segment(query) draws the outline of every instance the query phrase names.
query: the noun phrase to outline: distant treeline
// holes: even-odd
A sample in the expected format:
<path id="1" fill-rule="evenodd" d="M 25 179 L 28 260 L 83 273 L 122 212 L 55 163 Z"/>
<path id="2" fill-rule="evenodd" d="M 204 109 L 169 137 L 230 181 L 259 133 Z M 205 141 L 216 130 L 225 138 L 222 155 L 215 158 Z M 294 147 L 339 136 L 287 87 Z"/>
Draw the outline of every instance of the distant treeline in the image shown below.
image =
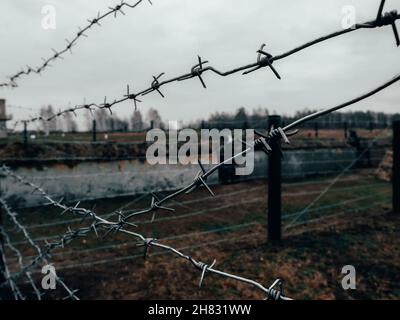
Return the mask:
<path id="1" fill-rule="evenodd" d="M 346 127 L 351 128 L 363 128 L 367 129 L 384 128 L 391 126 L 393 118 L 400 118 L 400 114 L 387 114 L 382 112 L 364 111 L 355 111 L 353 112 L 335 112 L 324 116 L 314 121 L 303 124 L 302 128 L 314 128 L 317 126 L 322 129 L 327 128 L 333 129 Z M 205 128 L 215 128 L 219 129 L 226 128 L 267 128 L 268 124 L 268 115 L 277 113 L 270 113 L 268 109 L 262 108 L 255 109 L 250 113 L 244 108 L 239 108 L 235 113 L 227 113 L 225 112 L 212 114 L 207 120 L 200 120 L 190 125 L 194 127 Z M 310 114 L 318 110 L 310 110 L 307 109 L 296 112 L 294 116 L 282 115 L 281 114 L 283 125 L 288 124 L 304 116 Z"/>
<path id="2" fill-rule="evenodd" d="M 133 111 L 130 116 L 123 118 L 119 118 L 115 113 L 111 114 L 105 109 L 97 110 L 93 114 L 87 113 L 86 118 L 84 131 L 91 131 L 93 127 L 93 120 L 96 120 L 96 128 L 98 132 L 139 132 L 146 131 L 152 128 L 157 128 L 168 129 L 168 121 L 163 121 L 157 110 L 153 108 L 149 108 L 143 117 L 140 110 Z M 263 129 L 268 128 L 268 115 L 277 113 L 260 107 L 249 112 L 243 107 L 242 107 L 231 113 L 225 112 L 215 113 L 205 119 L 184 123 L 180 122 L 180 126 L 186 128 L 222 129 L 226 128 L 231 129 L 244 129 L 248 128 Z M 321 129 L 328 128 L 334 129 L 341 128 L 356 129 L 363 128 L 367 129 L 386 128 L 390 126 L 392 121 L 395 117 L 400 118 L 400 114 L 387 114 L 382 112 L 364 111 L 356 111 L 352 112 L 335 112 L 324 116 L 316 120 L 302 125 L 303 128 Z M 56 117 L 50 121 L 43 120 L 39 124 L 38 129 L 47 133 L 52 132 L 74 132 L 79 131 L 78 126 L 72 114 L 67 113 L 65 117 Z M 311 113 L 317 110 L 305 110 L 296 112 L 294 116 L 281 115 L 283 125 L 288 124 L 293 121 Z M 48 118 L 56 113 L 52 106 L 43 106 L 40 111 L 40 115 L 44 118 Z"/>

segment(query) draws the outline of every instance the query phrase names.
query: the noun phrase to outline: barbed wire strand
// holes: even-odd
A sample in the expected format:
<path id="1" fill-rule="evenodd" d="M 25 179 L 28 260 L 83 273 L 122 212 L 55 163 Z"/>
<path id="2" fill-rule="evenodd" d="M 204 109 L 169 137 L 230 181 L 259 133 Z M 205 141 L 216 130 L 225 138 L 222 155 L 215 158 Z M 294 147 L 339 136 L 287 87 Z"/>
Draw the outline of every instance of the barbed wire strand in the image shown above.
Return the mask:
<path id="1" fill-rule="evenodd" d="M 4 248 L 2 247 L 0 251 L 0 257 L 1 257 L 4 268 L 4 272 L 3 273 L 5 280 L 4 284 L 8 284 L 10 288 L 15 300 L 25 300 L 25 298 L 22 294 L 18 286 L 14 280 L 15 279 L 11 278 L 10 273 L 8 266 L 7 258 L 6 257 Z M 1 232 L 4 237 L 5 234 L 2 228 Z M 4 239 L 7 240 L 6 236 Z"/>
<path id="2" fill-rule="evenodd" d="M 63 55 L 68 52 L 72 53 L 72 47 L 76 45 L 79 39 L 83 37 L 88 37 L 85 33 L 91 29 L 95 25 L 101 26 L 100 22 L 110 15 L 114 14 L 114 17 L 117 17 L 117 13 L 125 14 L 122 9 L 126 7 L 129 8 L 135 8 L 145 0 L 139 0 L 134 4 L 132 5 L 127 2 L 121 1 L 121 3 L 113 7 L 109 7 L 109 10 L 102 14 L 98 13 L 98 14 L 95 18 L 86 20 L 89 22 L 84 28 L 79 27 L 78 31 L 72 40 L 70 41 L 66 38 L 67 45 L 62 50 L 58 51 L 54 49 L 50 49 L 53 51 L 53 55 L 46 59 L 42 58 L 43 62 L 39 67 L 35 68 L 28 66 L 20 71 L 9 77 L 9 81 L 7 82 L 0 83 L 0 87 L 18 87 L 17 82 L 22 76 L 26 76 L 30 74 L 37 74 L 41 75 L 44 70 L 51 66 L 50 63 L 58 59 L 63 59 Z M 146 0 L 151 4 L 153 3 L 150 0 Z"/>
<path id="3" fill-rule="evenodd" d="M 180 215 L 157 218 L 153 220 L 149 220 L 140 222 L 135 222 L 137 226 L 152 224 L 163 222 L 179 220 L 197 216 L 210 216 L 211 218 L 221 220 L 216 216 L 211 216 L 210 213 L 216 212 L 234 207 L 256 203 L 264 202 L 266 201 L 265 197 L 259 197 L 253 199 L 225 205 L 208 209 L 191 212 Z M 308 213 L 326 211 L 330 209 L 335 208 L 351 203 L 357 202 L 375 197 L 376 195 L 386 193 L 386 192 L 378 192 L 373 194 L 375 195 L 362 196 L 346 200 L 329 205 L 320 206 L 316 208 L 308 210 Z M 35 238 L 34 241 L 48 241 L 60 238 L 59 237 L 59 234 L 55 235 Z M 282 215 L 282 219 L 285 220 L 300 215 L 303 211 L 297 211 L 293 213 L 287 213 Z M 18 241 L 12 243 L 15 245 L 20 245 L 26 243 L 26 240 Z M 69 220 L 69 223 L 74 222 L 81 222 L 83 219 L 74 219 L 73 221 Z M 106 216 L 100 216 L 103 218 L 111 217 L 114 214 L 109 214 Z M 48 224 L 49 226 L 53 226 L 52 224 Z M 300 194 L 301 197 L 304 194 Z M 179 205 L 183 205 L 180 202 Z M 319 193 L 320 191 L 314 193 Z M 68 221 L 65 223 L 68 224 Z"/>
<path id="4" fill-rule="evenodd" d="M 204 242 L 200 244 L 184 246 L 179 248 L 179 250 L 185 250 L 196 249 L 213 245 L 227 242 L 232 243 L 246 239 L 254 239 L 256 235 L 265 234 L 265 231 L 260 232 L 252 230 L 252 234 L 246 234 L 242 236 L 236 236 L 233 238 L 227 238 Z M 113 263 L 136 258 L 142 257 L 142 254 L 136 254 L 132 255 L 108 259 L 94 260 L 95 261 L 84 262 L 77 264 L 63 265 L 59 267 L 62 269 L 69 269 L 76 268 L 85 267 L 102 264 Z M 355 211 L 356 212 L 376 207 L 378 205 L 383 204 L 387 202 L 381 202 L 373 204 L 375 205 L 367 206 L 362 208 L 350 209 L 334 215 L 328 215 L 317 219 L 309 220 L 310 224 L 311 223 L 322 221 L 333 218 L 346 213 Z M 151 256 L 167 254 L 169 252 L 162 251 L 150 253 Z M 306 224 L 302 222 L 297 225 Z M 251 224 L 249 225 L 254 225 L 257 223 Z M 293 224 L 291 228 L 295 227 Z"/>
<path id="5" fill-rule="evenodd" d="M 167 241 L 178 240 L 186 238 L 190 238 L 198 236 L 202 236 L 216 233 L 230 231 L 234 230 L 235 231 L 247 228 L 248 227 L 253 226 L 257 224 L 257 222 L 251 222 L 245 223 L 232 225 L 210 229 L 211 230 L 193 232 L 171 236 L 169 236 L 158 239 L 160 241 Z M 130 241 L 132 242 L 127 242 L 110 244 L 93 248 L 78 250 L 73 249 L 68 251 L 61 251 L 53 254 L 53 256 L 57 256 L 61 255 L 62 256 L 76 254 L 78 255 L 84 253 L 90 253 L 117 248 L 123 248 L 125 249 L 130 247 L 137 246 L 137 241 Z M 142 257 L 144 255 L 139 255 Z"/>
<path id="6" fill-rule="evenodd" d="M 257 220 L 252 222 L 221 227 L 199 232 L 195 232 L 186 234 L 166 237 L 159 239 L 163 241 L 180 239 L 190 237 L 197 235 L 203 235 L 245 228 L 259 223 L 259 221 Z M 123 243 L 111 244 L 94 248 L 90 248 L 88 249 L 64 251 L 53 254 L 53 256 L 58 255 L 79 254 L 93 252 L 115 248 L 126 248 L 138 243 L 134 242 L 125 242 Z M 342 201 L 333 205 L 321 206 L 310 210 L 309 212 L 315 212 L 328 211 L 328 209 L 336 208 L 345 205 L 363 200 L 369 199 L 381 195 L 388 194 L 388 191 L 384 191 L 373 194 L 375 195 L 358 197 L 353 199 Z M 347 209 L 338 214 L 328 215 L 324 215 L 319 218 L 306 220 L 290 226 L 290 228 L 300 225 L 313 222 L 326 217 L 335 217 L 349 212 L 358 211 L 371 208 L 381 204 L 387 203 L 387 201 L 380 201 L 368 206 Z M 283 215 L 283 220 L 297 215 L 301 213 L 301 211 Z M 52 239 L 56 239 L 55 235 Z M 153 222 L 156 223 L 157 219 Z M 48 237 L 47 240 L 51 240 Z"/>
<path id="7" fill-rule="evenodd" d="M 20 270 L 24 269 L 22 253 L 18 250 L 12 242 L 9 236 L 5 231 L 3 227 L 0 224 L 0 233 L 4 242 L 4 245 L 8 247 L 14 254 L 18 263 Z M 32 289 L 38 300 L 41 300 L 42 295 L 43 295 L 35 284 L 35 283 L 30 273 L 31 272 L 25 272 L 26 277 Z M 13 280 L 10 276 L 10 273 L 8 269 L 3 272 L 4 278 L 11 281 L 9 282 L 13 282 Z M 5 255 L 5 251 L 3 254 Z"/>
<path id="8" fill-rule="evenodd" d="M 232 243 L 246 239 L 254 239 L 255 236 L 259 234 L 265 234 L 265 232 L 252 231 L 252 234 L 246 234 L 242 236 L 236 236 L 233 238 L 227 238 L 204 242 L 200 244 L 184 246 L 179 248 L 179 250 L 185 250 L 196 249 L 212 245 L 229 242 Z M 65 269 L 70 269 L 110 263 L 114 263 L 138 258 L 143 256 L 140 254 L 131 255 L 120 257 L 114 257 L 109 259 L 93 260 L 95 261 L 84 262 L 77 264 L 62 265 L 58 268 Z M 320 218 L 316 219 L 309 220 L 310 223 L 327 220 L 338 216 L 347 213 L 355 211 L 356 212 L 376 207 L 387 202 L 377 202 L 372 205 L 343 211 L 338 214 L 331 215 L 327 215 Z M 165 251 L 159 251 L 148 254 L 151 256 L 162 255 L 169 253 Z M 256 222 L 254 223 L 249 223 L 249 226 L 257 224 Z M 306 224 L 302 222 L 297 225 Z M 292 226 L 291 228 L 296 227 Z"/>
<path id="9" fill-rule="evenodd" d="M 6 214 L 18 228 L 23 234 L 28 241 L 31 246 L 37 251 L 37 255 L 35 259 L 42 261 L 47 265 L 49 265 L 49 260 L 48 262 L 47 256 L 48 252 L 43 252 L 39 245 L 33 240 L 28 232 L 25 227 L 21 224 L 17 218 L 17 213 L 14 212 L 4 199 L 0 197 L 0 204 L 3 208 Z M 60 277 L 54 274 L 56 281 L 64 288 L 68 295 L 62 299 L 66 299 L 70 298 L 74 300 L 80 300 L 76 295 L 77 290 L 71 290 Z M 22 267 L 20 272 L 26 272 L 27 267 Z"/>

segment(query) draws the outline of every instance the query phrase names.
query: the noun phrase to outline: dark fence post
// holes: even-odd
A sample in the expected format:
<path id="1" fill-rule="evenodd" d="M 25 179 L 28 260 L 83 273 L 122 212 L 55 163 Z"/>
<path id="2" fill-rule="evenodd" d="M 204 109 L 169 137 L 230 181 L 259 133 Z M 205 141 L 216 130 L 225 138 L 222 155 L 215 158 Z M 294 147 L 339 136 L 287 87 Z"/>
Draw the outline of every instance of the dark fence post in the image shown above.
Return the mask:
<path id="1" fill-rule="evenodd" d="M 400 214 L 400 120 L 394 120 L 393 123 L 393 213 Z"/>
<path id="2" fill-rule="evenodd" d="M 5 273 L 5 267 L 4 262 L 2 258 L 0 258 L 0 283 L 3 283 L 5 280 L 6 282 Z M 0 235 L 0 248 L 1 252 L 4 252 L 4 240 L 1 232 Z M 3 213 L 3 208 L 4 207 L 0 206 L 0 227 L 3 228 L 3 223 L 2 219 Z M 0 197 L 1 195 L 1 174 L 0 176 Z M 1 291 L 4 291 L 0 289 L 0 297 L 1 295 Z"/>
<path id="3" fill-rule="evenodd" d="M 318 138 L 319 134 L 319 129 L 318 122 L 315 122 L 314 125 L 315 133 L 315 137 Z"/>
<path id="4" fill-rule="evenodd" d="M 25 121 L 22 123 L 24 124 L 23 139 L 24 147 L 27 147 L 28 143 L 28 139 L 27 126 L 27 122 Z"/>
<path id="5" fill-rule="evenodd" d="M 273 144 L 272 148 L 273 150 L 269 156 L 268 161 L 268 240 L 272 242 L 276 242 L 281 240 L 281 180 L 281 155 L 279 150 L 277 146 Z M 272 115 L 268 117 L 269 122 L 268 124 L 269 130 L 271 127 L 276 128 L 281 127 L 281 116 Z"/>
<path id="6" fill-rule="evenodd" d="M 344 122 L 344 136 L 346 140 L 348 137 L 348 127 L 347 122 Z"/>
<path id="7" fill-rule="evenodd" d="M 93 120 L 92 133 L 92 141 L 95 142 L 97 141 L 97 133 L 96 124 L 96 120 Z"/>
<path id="8" fill-rule="evenodd" d="M 374 129 L 374 123 L 371 121 L 370 121 L 369 126 L 369 130 L 371 133 Z"/>

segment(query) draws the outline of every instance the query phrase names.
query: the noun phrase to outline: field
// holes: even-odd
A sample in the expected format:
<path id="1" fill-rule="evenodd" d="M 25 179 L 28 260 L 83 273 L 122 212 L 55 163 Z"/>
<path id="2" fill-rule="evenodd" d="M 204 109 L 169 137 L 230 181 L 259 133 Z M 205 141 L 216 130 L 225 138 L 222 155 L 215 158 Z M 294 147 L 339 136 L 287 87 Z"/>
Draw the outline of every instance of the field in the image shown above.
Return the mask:
<path id="1" fill-rule="evenodd" d="M 266 227 L 267 183 L 262 180 L 213 187 L 216 197 L 212 199 L 204 189 L 184 196 L 168 204 L 175 212 L 159 211 L 152 223 L 150 215 L 135 220 L 138 226 L 131 229 L 149 237 L 153 237 L 207 263 L 211 263 L 215 259 L 219 269 L 256 280 L 268 286 L 278 277 L 284 278 L 286 294 L 297 299 L 393 299 L 399 296 L 400 243 L 398 236 L 400 217 L 387 213 L 391 206 L 391 185 L 376 178 L 373 170 L 358 170 L 344 176 L 331 186 L 332 176 L 313 180 L 287 182 L 283 187 L 283 241 L 279 244 L 268 243 Z M 94 233 L 89 237 L 77 239 L 69 245 L 53 254 L 52 261 L 59 275 L 85 299 L 258 299 L 263 297 L 260 292 L 247 285 L 212 275 L 206 275 L 202 289 L 198 290 L 199 272 L 186 262 L 152 248 L 143 260 L 143 247 L 138 247 L 136 241 L 118 233 L 97 239 Z M 19 218 L 26 226 L 35 239 L 51 241 L 66 231 L 69 225 L 72 229 L 89 224 L 68 214 L 60 215 L 60 211 L 46 206 L 27 210 L 19 210 Z M 149 207 L 150 195 L 139 195 L 135 197 L 96 201 L 95 212 L 111 218 L 116 210 L 126 211 Z M 357 289 L 345 291 L 341 286 L 341 268 L 345 265 L 354 265 L 357 272 Z M 17 233 L 11 233 L 28 262 L 32 253 L 24 243 L 18 243 L 23 237 Z M 79 204 L 91 209 L 95 203 L 87 202 Z M 301 210 L 313 203 L 306 213 Z M 57 291 L 48 296 L 58 296 Z"/>

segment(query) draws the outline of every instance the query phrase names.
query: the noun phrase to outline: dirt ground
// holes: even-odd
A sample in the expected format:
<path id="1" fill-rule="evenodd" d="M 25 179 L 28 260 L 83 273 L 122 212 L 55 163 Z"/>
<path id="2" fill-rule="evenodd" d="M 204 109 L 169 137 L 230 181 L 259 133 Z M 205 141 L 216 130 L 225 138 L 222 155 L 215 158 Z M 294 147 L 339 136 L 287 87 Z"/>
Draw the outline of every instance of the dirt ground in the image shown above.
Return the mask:
<path id="1" fill-rule="evenodd" d="M 174 247 L 206 263 L 212 263 L 216 258 L 216 268 L 231 273 L 249 278 L 268 286 L 278 277 L 284 280 L 285 294 L 296 299 L 398 299 L 400 295 L 400 241 L 398 235 L 400 217 L 388 213 L 390 206 L 390 184 L 378 180 L 369 171 L 353 173 L 342 178 L 326 191 L 332 179 L 326 178 L 310 181 L 299 181 L 285 184 L 283 188 L 283 241 L 278 244 L 267 243 L 266 218 L 267 186 L 265 181 L 253 181 L 213 187 L 217 197 L 211 198 L 203 189 L 168 204 L 177 210 L 172 213 L 160 211 L 151 224 L 148 216 L 136 220 L 138 226 L 132 230 Z M 147 259 L 143 260 L 143 247 L 137 247 L 136 240 L 119 233 L 103 239 L 93 236 L 78 239 L 66 247 L 55 252 L 51 259 L 59 275 L 74 289 L 79 289 L 79 297 L 83 299 L 263 299 L 263 294 L 252 286 L 207 273 L 202 289 L 197 288 L 201 272 L 186 261 L 151 247 Z M 73 229 L 83 225 L 72 216 L 60 216 L 59 211 L 43 207 L 20 212 L 19 218 L 29 227 L 29 231 L 37 241 L 64 233 L 69 225 Z M 96 213 L 104 215 L 116 209 L 129 210 L 148 207 L 150 197 L 96 200 Z M 344 265 L 352 265 L 357 269 L 356 290 L 344 290 L 341 285 L 342 275 L 341 270 Z M 324 194 L 304 216 L 298 217 L 297 213 L 317 198 L 324 190 Z M 20 246 L 28 260 L 33 251 L 21 242 Z M 44 297 L 54 298 L 61 293 L 60 288 Z M 13 234 L 14 241 L 22 240 L 21 235 Z M 80 204 L 92 208 L 94 203 Z"/>

